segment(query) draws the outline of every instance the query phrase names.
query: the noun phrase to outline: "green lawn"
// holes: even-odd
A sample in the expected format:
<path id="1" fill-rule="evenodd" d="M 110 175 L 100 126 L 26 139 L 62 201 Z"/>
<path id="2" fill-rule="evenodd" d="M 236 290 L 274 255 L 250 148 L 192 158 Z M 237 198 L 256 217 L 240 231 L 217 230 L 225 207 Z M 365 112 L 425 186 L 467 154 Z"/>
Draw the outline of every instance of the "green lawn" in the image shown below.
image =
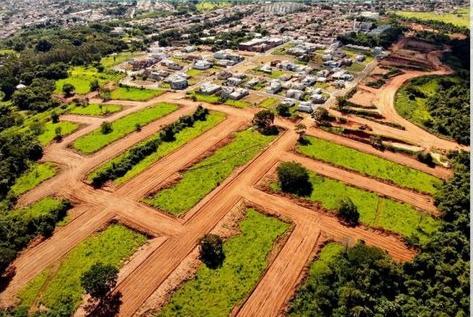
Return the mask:
<path id="1" fill-rule="evenodd" d="M 256 106 L 259 108 L 263 108 L 271 110 L 274 110 L 276 107 L 280 102 L 280 101 L 278 98 L 274 97 L 270 97 L 265 99 Z"/>
<path id="2" fill-rule="evenodd" d="M 192 92 L 190 96 L 195 96 L 195 101 L 204 102 L 212 104 L 220 104 L 222 103 L 231 106 L 239 108 L 245 108 L 250 106 L 252 105 L 248 102 L 243 100 L 234 100 L 228 99 L 224 101 L 218 96 L 216 95 L 209 95 L 203 94 L 196 92 Z"/>
<path id="3" fill-rule="evenodd" d="M 297 151 L 312 158 L 333 164 L 351 170 L 353 170 L 365 175 L 381 179 L 403 187 L 431 194 L 436 193 L 436 186 L 442 184 L 439 179 L 431 175 L 379 157 L 374 155 L 364 153 L 351 148 L 313 137 L 308 136 L 305 138 L 309 141 L 307 145 L 297 145 Z"/>
<path id="4" fill-rule="evenodd" d="M 119 87 L 112 91 L 110 95 L 111 99 L 118 100 L 141 101 L 147 101 L 153 98 L 164 94 L 167 90 L 159 89 L 144 89 L 132 87 L 125 86 L 123 87 Z"/>
<path id="5" fill-rule="evenodd" d="M 26 221 L 28 219 L 36 219 L 56 213 L 56 212 L 64 207 L 65 201 L 52 197 L 45 197 L 40 200 L 29 205 L 23 208 L 16 209 L 11 211 L 10 213 L 15 214 L 20 214 L 22 218 Z"/>
<path id="6" fill-rule="evenodd" d="M 93 153 L 101 149 L 112 142 L 119 139 L 136 130 L 136 124 L 143 126 L 168 114 L 176 110 L 178 106 L 174 104 L 166 103 L 159 103 L 159 104 L 152 106 L 128 115 L 112 122 L 112 132 L 104 135 L 99 128 L 75 140 L 72 147 L 81 152 L 87 154 Z"/>
<path id="7" fill-rule="evenodd" d="M 221 8 L 223 8 L 231 6 L 231 3 L 226 1 L 220 2 L 207 1 L 204 1 L 197 3 L 195 6 L 197 10 L 202 12 L 209 11 Z"/>
<path id="8" fill-rule="evenodd" d="M 241 233 L 224 242 L 224 249 L 225 259 L 222 267 L 215 269 L 210 269 L 203 265 L 198 269 L 195 278 L 187 282 L 172 296 L 170 301 L 158 315 L 163 317 L 178 316 L 206 317 L 229 316 L 233 307 L 241 303 L 259 281 L 268 263 L 267 258 L 277 238 L 288 230 L 289 225 L 275 218 L 270 217 L 249 209 L 245 218 L 240 224 Z"/>
<path id="9" fill-rule="evenodd" d="M 69 112 L 72 114 L 84 115 L 93 116 L 103 116 L 117 112 L 122 110 L 122 106 L 118 105 L 108 104 L 89 104 L 86 106 L 74 106 Z"/>
<path id="10" fill-rule="evenodd" d="M 331 211 L 335 211 L 337 207 L 339 200 L 345 197 L 349 197 L 357 207 L 360 214 L 360 221 L 361 223 L 374 228 L 382 228 L 402 235 L 406 237 L 418 236 L 422 243 L 427 241 L 432 233 L 439 227 L 440 221 L 435 219 L 428 215 L 418 211 L 409 205 L 378 196 L 377 194 L 360 189 L 347 185 L 342 182 L 327 178 L 310 172 L 310 181 L 313 187 L 313 191 L 308 199 L 315 202 L 319 202 L 323 207 Z M 276 182 L 270 185 L 273 190 L 280 191 L 279 186 Z"/>
<path id="11" fill-rule="evenodd" d="M 104 264 L 109 264 L 118 267 L 128 258 L 141 246 L 146 242 L 147 238 L 143 235 L 120 225 L 113 224 L 106 229 L 86 239 L 71 250 L 58 266 L 54 265 L 46 269 L 32 280 L 27 285 L 19 294 L 21 307 L 43 306 L 50 309 L 57 310 L 61 308 L 65 309 L 68 315 L 73 313 L 75 309 L 80 304 L 84 291 L 80 284 L 80 277 L 85 272 L 95 263 L 100 262 Z M 68 301 L 72 304 L 68 308 L 64 303 Z"/>
<path id="12" fill-rule="evenodd" d="M 182 215 L 190 209 L 228 177 L 236 168 L 242 166 L 254 157 L 274 139 L 274 136 L 265 136 L 253 130 L 246 130 L 237 133 L 233 141 L 216 151 L 209 157 L 191 167 L 183 173 L 182 178 L 174 185 L 158 192 L 153 196 L 145 198 L 145 202 L 161 210 L 166 211 L 175 215 Z"/>
<path id="13" fill-rule="evenodd" d="M 109 82 L 118 82 L 124 75 L 120 73 L 111 71 L 106 71 L 99 73 L 95 67 L 89 67 L 77 66 L 68 71 L 69 76 L 67 78 L 56 81 L 56 88 L 55 93 L 62 94 L 62 88 L 65 83 L 72 84 L 75 88 L 75 92 L 78 94 L 87 94 L 90 90 L 90 83 L 94 80 L 98 80 L 100 85 L 102 86 Z"/>
<path id="14" fill-rule="evenodd" d="M 57 170 L 56 166 L 51 163 L 33 163 L 25 173 L 17 179 L 15 183 L 11 188 L 11 193 L 18 196 L 32 189 L 38 185 L 42 182 L 52 177 L 56 174 Z"/>
<path id="15" fill-rule="evenodd" d="M 224 103 L 224 104 L 235 107 L 240 108 L 246 108 L 251 106 L 252 105 L 248 102 L 244 100 L 237 100 L 227 99 Z"/>
<path id="16" fill-rule="evenodd" d="M 407 18 L 416 18 L 422 20 L 433 20 L 453 24 L 457 26 L 470 28 L 469 20 L 470 22 L 469 15 L 469 8 L 464 8 L 459 10 L 455 13 L 449 13 L 427 12 L 400 11 L 394 12 L 399 16 Z"/>
<path id="17" fill-rule="evenodd" d="M 120 64 L 131 59 L 140 53 L 134 52 L 121 52 L 114 55 L 110 55 L 102 58 L 101 60 L 101 64 L 106 68 L 112 68 L 112 67 Z"/>
<path id="18" fill-rule="evenodd" d="M 224 120 L 225 116 L 223 113 L 217 112 L 210 112 L 210 113 L 205 121 L 196 121 L 193 126 L 180 131 L 180 132 L 175 135 L 175 140 L 171 142 L 164 142 L 160 144 L 158 150 L 133 166 L 125 175 L 114 180 L 114 184 L 122 184 L 140 173 L 158 160 L 195 138 L 202 134 Z M 117 157 L 99 167 L 87 176 L 90 182 L 96 175 L 110 167 L 110 166 L 119 162 L 126 158 L 132 150 L 130 149 Z M 140 143 L 135 147 L 138 147 L 150 140 L 148 139 Z M 153 136 L 154 139 L 157 136 Z"/>
<path id="19" fill-rule="evenodd" d="M 61 134 L 62 136 L 66 136 L 72 133 L 79 128 L 79 124 L 78 124 L 74 122 L 65 121 L 61 121 L 57 123 L 53 123 L 52 121 L 49 121 L 44 124 L 44 132 L 37 136 L 39 141 L 42 145 L 46 145 L 53 141 L 53 140 L 55 136 L 55 132 L 56 128 L 60 128 L 61 130 Z"/>
<path id="20" fill-rule="evenodd" d="M 344 251 L 345 247 L 339 243 L 331 242 L 324 246 L 320 252 L 317 259 L 311 264 L 309 274 L 309 278 L 314 275 L 318 275 L 324 272 L 328 269 L 328 265 L 333 259 Z"/>

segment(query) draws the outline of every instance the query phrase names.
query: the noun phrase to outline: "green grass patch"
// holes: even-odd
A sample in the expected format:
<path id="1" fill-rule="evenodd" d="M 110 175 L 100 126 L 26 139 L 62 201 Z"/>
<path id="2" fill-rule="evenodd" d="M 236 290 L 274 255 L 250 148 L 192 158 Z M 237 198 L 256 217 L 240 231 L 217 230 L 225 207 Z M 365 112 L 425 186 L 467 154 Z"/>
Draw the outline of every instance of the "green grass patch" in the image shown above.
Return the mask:
<path id="1" fill-rule="evenodd" d="M 184 129 L 175 135 L 175 140 L 171 142 L 162 142 L 159 146 L 158 150 L 135 165 L 125 175 L 114 180 L 114 183 L 118 185 L 123 184 L 140 173 L 158 160 L 195 138 L 202 134 L 206 131 L 214 127 L 219 123 L 223 121 L 225 117 L 224 113 L 216 112 L 210 112 L 210 113 L 205 121 L 196 121 L 192 127 Z M 88 177 L 89 182 L 97 175 L 111 166 L 123 160 L 130 153 L 131 149 L 130 149 L 108 162 L 102 165 L 91 173 Z M 139 143 L 136 148 L 150 140 L 148 139 Z"/>
<path id="2" fill-rule="evenodd" d="M 189 69 L 186 73 L 188 75 L 192 77 L 194 77 L 199 76 L 205 72 L 204 70 L 195 69 L 191 68 L 193 69 Z"/>
<path id="3" fill-rule="evenodd" d="M 224 103 L 224 104 L 238 108 L 246 108 L 251 106 L 252 105 L 248 102 L 244 100 L 237 100 L 227 99 Z"/>
<path id="4" fill-rule="evenodd" d="M 167 90 L 159 89 L 144 89 L 132 87 L 124 86 L 123 87 L 119 87 L 112 91 L 110 94 L 111 99 L 118 100 L 141 101 L 147 101 L 155 97 L 157 97 L 165 93 Z"/>
<path id="5" fill-rule="evenodd" d="M 241 233 L 224 242 L 224 249 L 225 259 L 221 268 L 210 269 L 203 265 L 198 269 L 195 278 L 185 283 L 172 297 L 170 301 L 157 316 L 228 316 L 234 306 L 240 303 L 245 298 L 260 279 L 268 263 L 267 258 L 277 238 L 288 230 L 289 225 L 275 218 L 264 215 L 250 208 L 245 218 L 240 224 Z"/>
<path id="6" fill-rule="evenodd" d="M 57 123 L 53 123 L 52 121 L 48 121 L 43 125 L 44 131 L 38 136 L 38 140 L 42 145 L 46 145 L 50 143 L 54 138 L 56 134 L 55 132 L 57 128 L 61 128 L 61 135 L 66 136 L 74 132 L 79 128 L 79 124 L 73 122 L 65 121 L 61 121 Z"/>
<path id="7" fill-rule="evenodd" d="M 274 110 L 276 107 L 280 102 L 281 101 L 277 98 L 273 97 L 270 97 L 265 99 L 256 106 L 259 108 L 263 108 L 271 110 Z"/>
<path id="8" fill-rule="evenodd" d="M 321 251 L 317 259 L 311 264 L 309 274 L 309 279 L 313 275 L 318 275 L 323 273 L 327 271 L 329 263 L 335 259 L 338 255 L 344 252 L 345 247 L 339 243 L 331 242 L 324 246 Z"/>
<path id="9" fill-rule="evenodd" d="M 107 134 L 103 134 L 100 128 L 97 129 L 75 140 L 72 147 L 81 152 L 87 154 L 93 153 L 101 149 L 112 142 L 123 137 L 128 134 L 136 130 L 136 124 L 143 126 L 168 114 L 176 110 L 178 106 L 174 104 L 166 103 L 158 103 L 158 104 L 133 113 L 119 119 L 111 123 L 112 125 L 112 132 Z"/>
<path id="10" fill-rule="evenodd" d="M 425 12 L 403 11 L 396 11 L 395 13 L 400 16 L 406 18 L 414 18 L 427 21 L 431 20 L 438 21 L 446 23 L 450 23 L 456 26 L 470 28 L 469 8 L 463 8 L 454 13 L 441 13 L 430 11 L 432 12 Z"/>
<path id="11" fill-rule="evenodd" d="M 128 258 L 141 246 L 146 242 L 147 238 L 143 235 L 133 231 L 121 225 L 113 224 L 103 231 L 96 234 L 90 237 L 71 250 L 63 261 L 56 267 L 53 266 L 48 268 L 34 279 L 18 294 L 21 301 L 20 306 L 25 307 L 38 306 L 43 306 L 56 311 L 60 309 L 64 310 L 71 315 L 80 303 L 84 291 L 80 284 L 80 277 L 85 272 L 94 264 L 98 262 L 113 265 L 118 267 Z M 67 301 L 71 304 L 66 305 Z"/>
<path id="12" fill-rule="evenodd" d="M 228 177 L 234 169 L 245 164 L 255 156 L 275 138 L 274 136 L 265 136 L 256 131 L 250 129 L 237 133 L 233 141 L 214 152 L 211 156 L 196 164 L 183 173 L 181 180 L 172 186 L 158 192 L 153 196 L 145 198 L 145 202 L 156 208 L 166 211 L 175 215 L 182 215 L 190 209 Z"/>
<path id="13" fill-rule="evenodd" d="M 341 198 L 349 197 L 357 207 L 360 215 L 360 222 L 365 225 L 375 228 L 382 228 L 402 235 L 406 237 L 418 237 L 421 242 L 426 242 L 434 231 L 439 227 L 440 221 L 435 219 L 428 215 L 418 211 L 409 205 L 378 196 L 377 194 L 353 187 L 345 184 L 339 181 L 330 179 L 309 171 L 310 181 L 313 187 L 313 190 L 308 200 L 320 203 L 326 210 L 335 211 Z M 271 188 L 276 191 L 280 191 L 279 183 L 272 183 Z"/>
<path id="14" fill-rule="evenodd" d="M 55 94 L 62 94 L 62 88 L 66 82 L 67 83 L 72 84 L 75 88 L 76 94 L 86 94 L 90 92 L 90 83 L 94 80 L 98 80 L 100 86 L 102 86 L 109 82 L 117 82 L 125 76 L 122 74 L 117 72 L 109 71 L 99 72 L 95 67 L 91 67 L 75 66 L 68 72 L 69 76 L 67 78 L 56 81 L 56 87 Z"/>
<path id="15" fill-rule="evenodd" d="M 198 3 L 195 6 L 197 10 L 202 12 L 209 11 L 221 8 L 223 8 L 231 6 L 231 3 L 226 1 L 222 2 L 203 1 Z"/>
<path id="16" fill-rule="evenodd" d="M 196 101 L 200 102 L 204 102 L 212 104 L 223 104 L 239 108 L 246 108 L 251 106 L 252 105 L 248 102 L 244 100 L 234 100 L 230 99 L 222 100 L 219 96 L 215 95 L 208 95 L 199 93 L 194 91 L 194 92 L 190 93 L 191 98 Z"/>
<path id="17" fill-rule="evenodd" d="M 136 52 L 121 52 L 119 53 L 110 55 L 102 58 L 101 60 L 101 64 L 106 68 L 111 68 L 122 63 L 127 61 L 139 54 Z"/>
<path id="18" fill-rule="evenodd" d="M 69 113 L 73 114 L 93 116 L 105 116 L 122 110 L 122 106 L 118 105 L 108 104 L 89 104 L 85 106 L 74 106 L 69 112 Z"/>
<path id="19" fill-rule="evenodd" d="M 56 212 L 58 210 L 63 208 L 65 201 L 52 197 L 46 197 L 26 207 L 13 210 L 9 213 L 14 214 L 19 214 L 24 219 L 37 219 L 41 217 L 49 215 Z"/>
<path id="20" fill-rule="evenodd" d="M 357 150 L 314 137 L 307 136 L 306 139 L 309 141 L 307 145 L 299 145 L 296 147 L 297 151 L 312 158 L 326 162 L 351 170 L 353 170 L 365 175 L 381 179 L 403 187 L 431 194 L 436 193 L 436 187 L 441 184 L 441 180 L 431 175 L 379 157 L 374 155 L 364 153 Z"/>
<path id="21" fill-rule="evenodd" d="M 11 188 L 11 193 L 18 196 L 32 189 L 38 185 L 42 182 L 52 177 L 56 174 L 57 170 L 55 165 L 51 163 L 33 163 L 25 173 L 17 179 L 15 183 Z"/>

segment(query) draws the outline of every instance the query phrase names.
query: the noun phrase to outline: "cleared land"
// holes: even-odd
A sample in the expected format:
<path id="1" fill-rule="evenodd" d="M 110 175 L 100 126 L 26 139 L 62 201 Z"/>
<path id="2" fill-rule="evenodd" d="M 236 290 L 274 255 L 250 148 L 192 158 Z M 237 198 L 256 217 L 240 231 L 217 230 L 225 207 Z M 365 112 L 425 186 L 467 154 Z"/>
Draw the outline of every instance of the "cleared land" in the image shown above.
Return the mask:
<path id="1" fill-rule="evenodd" d="M 395 163 L 373 155 L 364 153 L 353 149 L 311 136 L 307 136 L 308 144 L 304 145 L 299 145 L 296 147 L 297 151 L 312 158 L 326 162 L 338 166 L 359 172 L 365 175 L 378 178 L 386 181 L 391 182 L 403 187 L 431 194 L 436 193 L 436 187 L 441 182 L 438 178 L 408 167 Z"/>
<path id="2" fill-rule="evenodd" d="M 161 95 L 165 93 L 166 91 L 162 89 L 144 89 L 125 86 L 127 87 L 119 87 L 114 90 L 110 92 L 110 98 L 116 100 L 142 101 L 147 101 L 153 98 Z"/>
<path id="3" fill-rule="evenodd" d="M 455 13 L 449 13 L 427 12 L 403 11 L 397 11 L 396 14 L 402 17 L 409 18 L 414 18 L 427 21 L 431 20 L 436 21 L 444 22 L 446 23 L 450 23 L 457 26 L 470 28 L 469 8 L 464 8 L 459 10 Z"/>
<path id="4" fill-rule="evenodd" d="M 209 157 L 196 164 L 183 173 L 182 178 L 175 184 L 158 192 L 153 196 L 146 198 L 145 202 L 152 206 L 175 215 L 182 215 L 196 204 L 230 175 L 234 169 L 245 164 L 273 140 L 275 136 L 265 136 L 254 130 L 250 129 L 237 133 L 233 141 L 219 149 Z"/>
<path id="5" fill-rule="evenodd" d="M 15 183 L 11 188 L 11 192 L 16 196 L 18 196 L 30 190 L 35 187 L 42 182 L 52 177 L 56 174 L 57 170 L 56 166 L 51 163 L 33 163 L 29 168 L 27 172 L 17 179 Z"/>
<path id="6" fill-rule="evenodd" d="M 376 194 L 353 187 L 349 186 L 342 182 L 323 177 L 309 171 L 310 181 L 313 187 L 311 195 L 306 197 L 308 200 L 319 203 L 325 208 L 331 211 L 335 212 L 339 201 L 345 197 L 349 197 L 357 207 L 360 215 L 360 222 L 368 226 L 375 228 L 382 228 L 402 235 L 406 237 L 417 237 L 423 242 L 427 241 L 430 236 L 438 227 L 440 223 L 439 221 L 426 214 L 421 213 L 409 205 L 397 202 L 381 197 Z M 280 191 L 278 183 L 271 183 L 272 190 Z"/>
<path id="7" fill-rule="evenodd" d="M 209 95 L 203 94 L 196 92 L 192 92 L 190 95 L 193 100 L 197 101 L 204 102 L 212 104 L 223 104 L 231 106 L 238 108 L 246 108 L 251 106 L 252 105 L 248 102 L 244 100 L 234 100 L 230 99 L 222 100 L 219 96 L 215 95 Z"/>
<path id="8" fill-rule="evenodd" d="M 205 132 L 224 120 L 225 117 L 223 113 L 217 112 L 210 112 L 210 113 L 205 121 L 196 121 L 193 126 L 185 129 L 176 134 L 174 140 L 170 142 L 162 142 L 156 151 L 145 158 L 136 164 L 124 175 L 113 180 L 116 185 L 122 184 L 140 173 L 152 164 L 181 146 Z M 111 167 L 114 164 L 116 164 L 126 159 L 130 155 L 130 151 L 141 146 L 150 140 L 151 138 L 144 141 L 139 144 L 96 169 L 87 177 L 90 182 L 95 176 Z M 156 136 L 151 137 L 156 139 Z"/>
<path id="9" fill-rule="evenodd" d="M 240 225 L 240 233 L 236 236 L 231 238 L 224 243 L 224 249 L 225 259 L 222 267 L 213 270 L 203 265 L 199 269 L 195 278 L 187 282 L 172 297 L 170 302 L 157 316 L 228 316 L 234 306 L 241 302 L 257 283 L 268 264 L 267 258 L 277 238 L 288 229 L 289 225 L 277 219 L 259 213 L 253 209 L 249 209 L 245 218 Z"/>
<path id="10" fill-rule="evenodd" d="M 20 306 L 27 307 L 37 307 L 44 306 L 57 312 L 61 310 L 71 315 L 80 303 L 84 291 L 80 284 L 80 277 L 85 272 L 94 264 L 98 262 L 115 266 L 119 266 L 123 261 L 129 257 L 141 246 L 146 242 L 147 238 L 143 235 L 126 228 L 120 225 L 110 225 L 107 229 L 92 236 L 85 240 L 72 250 L 58 266 L 51 266 L 44 271 L 34 279 L 20 292 L 19 297 L 21 301 Z"/>
<path id="11" fill-rule="evenodd" d="M 105 116 L 122 110 L 122 106 L 118 105 L 108 104 L 89 104 L 85 106 L 74 106 L 69 112 L 69 113 L 73 114 L 93 116 Z"/>
<path id="12" fill-rule="evenodd" d="M 100 128 L 75 140 L 73 147 L 82 153 L 89 154 L 97 151 L 114 141 L 136 130 L 137 125 L 143 126 L 172 112 L 178 109 L 178 105 L 167 103 L 160 103 L 158 104 L 130 114 L 111 123 L 112 129 L 111 133 L 103 134 Z"/>

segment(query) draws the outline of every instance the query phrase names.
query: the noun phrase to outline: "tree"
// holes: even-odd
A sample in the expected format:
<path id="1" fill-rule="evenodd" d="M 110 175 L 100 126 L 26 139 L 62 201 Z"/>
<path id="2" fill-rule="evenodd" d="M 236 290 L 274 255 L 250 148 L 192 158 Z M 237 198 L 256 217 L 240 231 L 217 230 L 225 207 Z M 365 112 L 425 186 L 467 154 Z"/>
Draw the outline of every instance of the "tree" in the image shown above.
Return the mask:
<path id="1" fill-rule="evenodd" d="M 422 151 L 418 153 L 417 154 L 416 156 L 419 161 L 429 166 L 433 166 L 435 165 L 434 162 L 432 155 L 428 152 L 426 151 Z"/>
<path id="2" fill-rule="evenodd" d="M 275 118 L 274 113 L 268 110 L 262 110 L 255 114 L 253 119 L 253 123 L 261 134 L 273 134 L 274 132 L 274 128 L 273 124 Z"/>
<path id="3" fill-rule="evenodd" d="M 318 126 L 322 126 L 326 125 L 330 118 L 328 111 L 326 108 L 318 107 L 311 115 L 314 120 L 316 125 Z"/>
<path id="4" fill-rule="evenodd" d="M 207 234 L 200 240 L 199 249 L 200 255 L 200 259 L 210 268 L 216 268 L 221 266 L 223 262 L 225 257 L 223 249 L 223 243 L 222 239 L 218 235 L 212 234 Z"/>
<path id="5" fill-rule="evenodd" d="M 356 226 L 359 222 L 359 213 L 356 206 L 352 201 L 350 198 L 347 197 L 342 199 L 338 202 L 337 212 L 338 216 L 342 218 L 343 221 L 352 226 Z"/>
<path id="6" fill-rule="evenodd" d="M 289 110 L 290 109 L 289 105 L 280 103 L 282 104 L 277 105 L 276 110 L 278 114 L 279 115 L 283 117 L 290 117 L 291 114 Z"/>
<path id="7" fill-rule="evenodd" d="M 299 143 L 303 143 L 304 142 L 304 138 L 306 130 L 306 126 L 304 124 L 300 123 L 295 126 L 295 131 L 298 135 L 298 141 Z"/>
<path id="8" fill-rule="evenodd" d="M 95 79 L 90 82 L 90 90 L 93 91 L 98 91 L 100 87 L 99 83 L 97 79 Z"/>
<path id="9" fill-rule="evenodd" d="M 282 191 L 302 196 L 307 196 L 311 194 L 312 190 L 312 184 L 310 183 L 308 171 L 300 164 L 295 162 L 283 162 L 278 166 L 277 171 L 278 178 Z"/>
<path id="10" fill-rule="evenodd" d="M 101 133 L 103 134 L 107 134 L 112 132 L 113 130 L 112 124 L 110 122 L 106 121 L 104 121 L 103 123 L 102 121 L 101 128 Z"/>
<path id="11" fill-rule="evenodd" d="M 54 141 L 55 139 L 58 143 L 61 139 L 62 141 L 62 128 L 59 126 L 55 128 L 55 132 Z"/>
<path id="12" fill-rule="evenodd" d="M 35 47 L 36 50 L 40 52 L 48 52 L 53 46 L 51 42 L 50 42 L 46 39 L 40 39 L 37 43 Z"/>
<path id="13" fill-rule="evenodd" d="M 59 116 L 54 110 L 51 114 L 51 119 L 52 123 L 58 123 L 59 121 Z"/>
<path id="14" fill-rule="evenodd" d="M 65 97 L 69 97 L 74 95 L 75 89 L 75 88 L 72 84 L 68 83 L 65 83 L 62 88 L 62 90 L 64 94 Z"/>
<path id="15" fill-rule="evenodd" d="M 105 265 L 101 263 L 97 263 L 92 265 L 90 269 L 82 274 L 81 279 L 81 285 L 89 295 L 96 299 L 101 299 L 105 298 L 116 285 L 118 276 L 118 269 L 111 265 Z"/>

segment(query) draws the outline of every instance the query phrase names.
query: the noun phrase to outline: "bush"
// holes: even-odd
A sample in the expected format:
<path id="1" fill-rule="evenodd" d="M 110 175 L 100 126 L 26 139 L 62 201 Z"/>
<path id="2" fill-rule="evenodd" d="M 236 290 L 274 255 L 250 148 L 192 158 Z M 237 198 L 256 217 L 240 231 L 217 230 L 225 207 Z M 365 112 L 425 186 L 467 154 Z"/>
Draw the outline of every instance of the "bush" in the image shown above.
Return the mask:
<path id="1" fill-rule="evenodd" d="M 288 105 L 284 104 L 279 104 L 276 108 L 277 114 L 283 117 L 290 117 L 291 115 L 290 111 L 290 107 Z"/>
<path id="2" fill-rule="evenodd" d="M 351 200 L 350 198 L 345 198 L 341 200 L 340 200 L 338 204 L 337 211 L 337 215 L 346 223 L 352 226 L 356 226 L 359 222 L 359 216 L 360 216 L 356 206 Z"/>
<path id="3" fill-rule="evenodd" d="M 307 196 L 311 194 L 312 190 L 312 185 L 309 179 L 309 175 L 307 171 L 301 164 L 294 162 L 284 162 L 279 165 L 277 169 L 278 178 L 282 191 L 302 196 Z"/>
<path id="4" fill-rule="evenodd" d="M 201 239 L 199 247 L 200 259 L 210 268 L 217 268 L 221 266 L 223 262 L 225 257 L 223 249 L 223 242 L 221 238 L 217 235 L 213 234 L 207 234 Z"/>
<path id="5" fill-rule="evenodd" d="M 273 113 L 269 110 L 262 110 L 260 111 L 254 115 L 253 121 L 253 125 L 256 126 L 257 130 L 261 133 L 266 135 L 270 135 L 274 134 L 275 130 L 273 125 L 275 117 Z M 276 130 L 277 132 L 277 127 Z"/>
<path id="6" fill-rule="evenodd" d="M 70 96 L 74 95 L 75 88 L 72 84 L 66 83 L 65 83 L 62 88 L 62 90 L 64 94 L 66 97 L 70 97 Z"/>
<path id="7" fill-rule="evenodd" d="M 101 133 L 103 134 L 107 134 L 112 132 L 113 131 L 112 124 L 110 122 L 106 121 L 104 121 L 103 123 L 102 121 L 101 128 Z"/>
<path id="8" fill-rule="evenodd" d="M 433 159 L 432 155 L 429 152 L 425 151 L 421 151 L 423 152 L 419 152 L 416 156 L 419 161 L 429 166 L 433 166 L 435 165 Z"/>

